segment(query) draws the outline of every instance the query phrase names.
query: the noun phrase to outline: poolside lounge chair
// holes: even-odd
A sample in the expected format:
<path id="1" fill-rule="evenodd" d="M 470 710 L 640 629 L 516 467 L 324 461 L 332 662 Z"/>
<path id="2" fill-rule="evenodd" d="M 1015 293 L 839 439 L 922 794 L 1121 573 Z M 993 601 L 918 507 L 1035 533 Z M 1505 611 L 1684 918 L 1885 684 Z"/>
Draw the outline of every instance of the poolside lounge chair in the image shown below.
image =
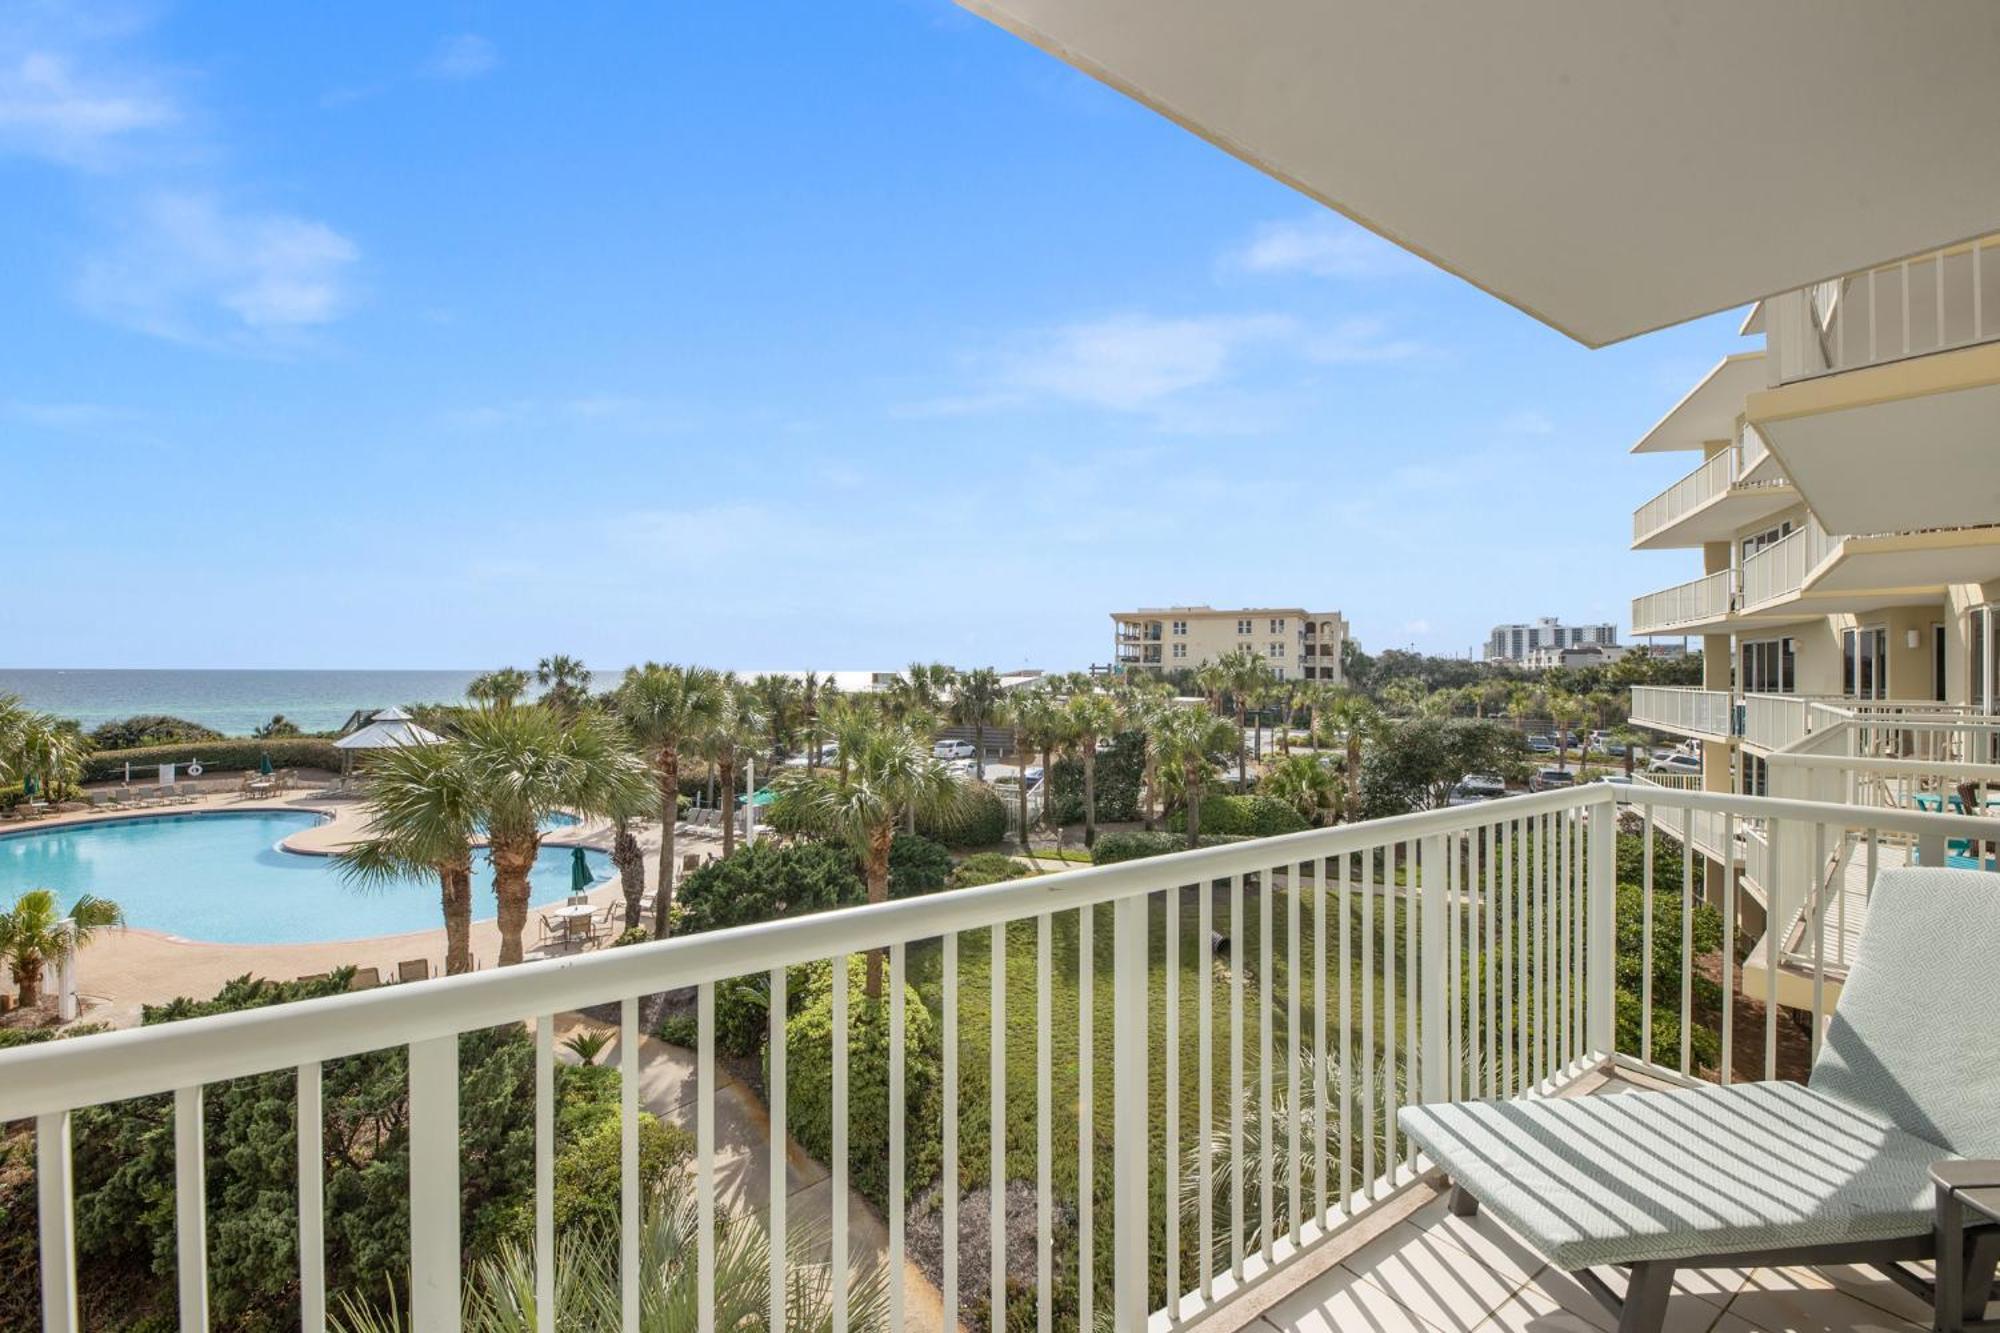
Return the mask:
<path id="1" fill-rule="evenodd" d="M 355 968 L 348 987 L 351 992 L 376 988 L 381 984 L 380 972 L 376 966 Z"/>
<path id="2" fill-rule="evenodd" d="M 1569 1271 L 1617 1316 L 1619 1333 L 1658 1333 L 1678 1268 L 1867 1264 L 1929 1301 L 1936 1292 L 1903 1263 L 1935 1257 L 1933 1164 L 1953 1157 L 2000 1157 L 2000 1054 L 1992 1023 L 2000 998 L 2000 875 L 1924 867 L 1883 871 L 1877 882 L 1859 950 L 1807 1083 L 1763 1082 L 1658 1094 L 1430 1105 L 1401 1111 L 1403 1129 L 1452 1179 L 1451 1207 L 1463 1216 L 1485 1207 L 1557 1267 Z M 1966 1309 L 1984 1309 L 2000 1253 L 2000 1227 L 1967 1232 Z M 1608 1266 L 1631 1270 L 1623 1300 L 1592 1269 Z"/>
<path id="3" fill-rule="evenodd" d="M 430 967 L 427 959 L 419 959 L 401 961 L 397 967 L 397 978 L 399 982 L 407 982 L 428 980 L 430 976 Z"/>

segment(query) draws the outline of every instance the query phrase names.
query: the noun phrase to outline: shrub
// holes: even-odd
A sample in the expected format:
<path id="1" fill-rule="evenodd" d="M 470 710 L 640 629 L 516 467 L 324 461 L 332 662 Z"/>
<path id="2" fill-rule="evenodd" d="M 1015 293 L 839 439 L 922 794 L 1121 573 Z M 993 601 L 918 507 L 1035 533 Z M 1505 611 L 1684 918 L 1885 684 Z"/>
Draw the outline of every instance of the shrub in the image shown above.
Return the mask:
<path id="1" fill-rule="evenodd" d="M 1206 796 L 1201 802 L 1200 829 L 1204 835 L 1209 834 L 1261 837 L 1300 831 L 1310 827 L 1309 823 L 1287 803 L 1269 796 L 1223 794 Z M 1184 810 L 1175 812 L 1168 820 L 1168 829 L 1184 833 L 1186 829 L 1186 814 Z"/>
<path id="2" fill-rule="evenodd" d="M 166 715 L 141 715 L 125 719 L 109 721 L 98 726 L 88 734 L 93 747 L 99 750 L 123 749 L 184 743 L 222 740 L 222 733 L 199 723 Z"/>
<path id="3" fill-rule="evenodd" d="M 850 1157 L 853 1184 L 880 1209 L 888 1199 L 889 1100 L 888 1057 L 889 1007 L 886 996 L 871 1000 L 864 992 L 866 957 L 858 954 L 849 958 L 848 1088 Z M 832 1113 L 830 1048 L 832 1040 L 831 987 L 815 988 L 787 1025 L 788 1122 L 792 1134 L 806 1151 L 822 1161 L 830 1158 Z M 912 1193 L 937 1176 L 938 1146 L 934 1133 L 921 1128 L 938 1124 L 939 1050 L 936 1024 L 915 988 L 905 985 L 905 1121 L 912 1130 L 906 1144 L 906 1188 Z"/>
<path id="4" fill-rule="evenodd" d="M 949 852 L 940 844 L 920 835 L 896 834 L 892 843 L 889 858 L 889 896 L 894 899 L 925 895 L 942 889 L 949 880 L 954 868 Z"/>
<path id="5" fill-rule="evenodd" d="M 969 887 L 1006 881 L 1034 874 L 1032 869 L 1004 853 L 982 852 L 966 858 L 953 869 L 949 882 L 951 887 Z"/>
<path id="6" fill-rule="evenodd" d="M 1110 744 L 1096 756 L 1095 774 L 1096 818 L 1099 824 L 1134 820 L 1140 817 L 1140 795 L 1145 759 L 1145 738 L 1142 732 L 1126 732 L 1113 737 Z M 1050 817 L 1060 824 L 1075 824 L 1083 821 L 1083 768 L 1080 758 L 1069 756 L 1056 761 L 1049 776 Z"/>
<path id="7" fill-rule="evenodd" d="M 623 947 L 648 942 L 652 937 L 648 927 L 641 925 L 627 928 L 611 941 L 610 948 Z"/>
<path id="8" fill-rule="evenodd" d="M 1681 1039 L 1678 997 L 1682 983 L 1681 931 L 1682 901 L 1677 882 L 1671 893 L 1656 888 L 1653 899 L 1653 1009 L 1652 1042 L 1655 1058 L 1672 1062 Z M 1617 1050 L 1635 1055 L 1641 1051 L 1644 975 L 1644 899 L 1640 886 L 1621 882 L 1616 893 Z M 1690 983 L 1696 1022 L 1689 1035 L 1691 1056 L 1698 1070 L 1720 1068 L 1719 1029 L 1698 1020 L 1701 1014 L 1719 1014 L 1723 995 L 1719 983 L 1696 967 Z M 1721 913 L 1712 906 L 1697 904 L 1692 912 L 1692 942 L 1696 958 L 1721 950 L 1723 937 Z"/>
<path id="9" fill-rule="evenodd" d="M 1100 837 L 1095 848 L 1095 864 L 1102 865 L 1169 854 L 1187 850 L 1185 834 L 1132 830 L 1107 833 Z M 1247 840 L 1239 835 L 1202 833 L 1197 841 L 1204 847 Z"/>
<path id="10" fill-rule="evenodd" d="M 257 769 L 267 753 L 276 768 L 308 768 L 338 773 L 342 766 L 342 753 L 328 739 L 308 739 L 236 740 L 162 745 L 94 752 L 85 759 L 82 776 L 83 782 L 101 782 L 122 778 L 128 761 L 137 775 L 143 769 L 148 781 L 162 762 L 183 765 L 197 758 L 208 773 L 242 772 Z"/>
<path id="11" fill-rule="evenodd" d="M 917 822 L 917 832 L 953 848 L 989 847 L 1006 839 L 1010 821 L 1007 806 L 998 793 L 986 786 L 968 783 L 965 788 L 966 808 L 949 822 L 920 817 Z"/>
<path id="12" fill-rule="evenodd" d="M 615 1079 L 609 1105 L 612 1114 L 598 1118 L 574 1140 L 560 1144 L 554 1165 L 554 1217 L 558 1235 L 579 1228 L 592 1228 L 595 1235 L 617 1235 L 621 1205 L 622 1131 L 616 1113 Z M 680 1127 L 662 1123 L 653 1113 L 642 1110 L 638 1116 L 640 1181 L 643 1195 L 692 1154 L 692 1136 Z M 523 1210 L 525 1214 L 514 1235 L 532 1236 L 531 1211 Z"/>
<path id="13" fill-rule="evenodd" d="M 777 919 L 866 901 L 866 890 L 850 851 L 834 843 L 810 841 L 783 846 L 764 839 L 741 847 L 730 857 L 705 865 L 684 879 L 676 892 L 677 931 L 700 932 Z"/>

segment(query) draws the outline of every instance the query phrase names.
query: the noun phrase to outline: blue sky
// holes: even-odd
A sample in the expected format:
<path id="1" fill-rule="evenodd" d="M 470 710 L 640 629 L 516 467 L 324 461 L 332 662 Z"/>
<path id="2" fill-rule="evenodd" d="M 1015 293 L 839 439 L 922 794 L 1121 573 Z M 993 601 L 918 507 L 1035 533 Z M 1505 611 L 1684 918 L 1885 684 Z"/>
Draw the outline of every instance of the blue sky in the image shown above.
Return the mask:
<path id="1" fill-rule="evenodd" d="M 566 650 L 607 666 L 652 656 L 750 669 L 897 665 L 913 658 L 1069 668 L 1107 657 L 1111 608 L 1176 601 L 1343 609 L 1365 644 L 1463 653 L 1498 619 L 1625 619 L 1630 596 L 1698 573 L 1690 556 L 1629 553 L 1630 510 L 1695 461 L 1624 449 L 1737 339 L 1728 315 L 1592 353 L 1352 227 L 1168 123 L 941 0 L 814 5 L 440 6 L 45 5 L 25 0 L 0 18 L 0 520 L 16 562 L 0 605 L 0 665 L 473 667 Z"/>

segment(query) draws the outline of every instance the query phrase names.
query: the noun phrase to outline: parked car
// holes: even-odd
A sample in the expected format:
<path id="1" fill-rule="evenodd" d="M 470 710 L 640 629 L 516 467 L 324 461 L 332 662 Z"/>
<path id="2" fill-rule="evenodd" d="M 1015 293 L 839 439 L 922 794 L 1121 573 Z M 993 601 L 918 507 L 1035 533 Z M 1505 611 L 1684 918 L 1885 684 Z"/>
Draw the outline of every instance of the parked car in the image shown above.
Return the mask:
<path id="1" fill-rule="evenodd" d="M 1463 805 L 1501 798 L 1507 794 L 1504 780 L 1496 775 L 1486 774 L 1466 774 L 1454 788 L 1449 799 L 1450 805 Z"/>
<path id="2" fill-rule="evenodd" d="M 1699 775 L 1702 770 L 1701 759 L 1682 754 L 1676 753 L 1657 758 L 1649 768 L 1649 772 L 1658 773 Z"/>
<path id="3" fill-rule="evenodd" d="M 946 771 L 956 776 L 972 776 L 976 770 L 976 766 L 973 760 L 968 758 L 959 758 L 948 761 L 945 766 Z"/>
<path id="4" fill-rule="evenodd" d="M 1043 774 L 1043 768 L 1039 763 L 1026 767 L 1021 774 L 1031 787 L 1042 780 Z"/>
<path id="5" fill-rule="evenodd" d="M 975 748 L 971 742 L 960 739 L 948 739 L 937 741 L 933 747 L 933 755 L 937 758 L 951 760 L 972 758 L 975 754 Z"/>
<path id="6" fill-rule="evenodd" d="M 1531 788 L 1536 791 L 1544 791 L 1575 786 L 1577 776 L 1567 769 L 1556 767 L 1549 767 L 1538 770 L 1531 779 Z"/>
<path id="7" fill-rule="evenodd" d="M 1556 748 L 1553 738 L 1545 734 L 1537 734 L 1527 738 L 1527 748 L 1533 753 L 1554 753 Z"/>

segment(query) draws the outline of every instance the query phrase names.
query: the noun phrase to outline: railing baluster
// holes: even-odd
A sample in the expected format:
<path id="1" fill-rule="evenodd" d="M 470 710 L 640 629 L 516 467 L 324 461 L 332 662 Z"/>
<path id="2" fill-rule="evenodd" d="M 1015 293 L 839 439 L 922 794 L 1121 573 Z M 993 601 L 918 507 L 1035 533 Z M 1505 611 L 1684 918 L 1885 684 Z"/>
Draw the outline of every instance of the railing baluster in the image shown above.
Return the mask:
<path id="1" fill-rule="evenodd" d="M 1362 1188 L 1369 1202 L 1377 1199 L 1376 1122 L 1377 1106 L 1375 1082 L 1376 1041 L 1375 1006 L 1375 943 L 1376 939 L 1375 898 L 1376 859 L 1381 848 L 1364 850 L 1358 857 L 1361 888 L 1361 935 L 1362 957 L 1361 976 L 1362 1050 L 1361 1073 L 1363 1131 L 1362 1146 Z"/>
<path id="2" fill-rule="evenodd" d="M 717 1275 L 716 1200 L 715 1180 L 716 1094 L 714 983 L 705 981 L 697 986 L 697 1086 L 696 1133 L 698 1230 L 697 1333 L 715 1333 L 715 1291 Z M 837 1330 L 845 1311 L 845 1280 L 841 1270 L 846 1204 L 844 1173 L 845 1100 L 842 1095 L 844 1059 L 836 1057 L 833 1131 L 835 1148 L 833 1198 L 835 1237 L 835 1276 L 832 1289 Z M 847 973 L 845 955 L 837 957 L 833 991 L 838 1050 L 844 1053 L 844 1011 Z"/>
<path id="3" fill-rule="evenodd" d="M 1037 1217 L 1037 1322 L 1040 1333 L 1049 1333 L 1052 1318 L 1053 1234 L 1053 1150 L 1052 969 L 1051 916 L 1044 912 L 1036 917 L 1036 1051 Z M 892 1329 L 902 1325 L 892 1322 Z"/>
<path id="4" fill-rule="evenodd" d="M 1181 1306 L 1180 1239 L 1180 988 L 1182 965 L 1180 906 L 1181 888 L 1177 884 L 1165 891 L 1162 966 L 1164 971 L 1163 1020 L 1163 1085 L 1165 1149 L 1164 1219 L 1166 1235 L 1166 1290 L 1170 1317 L 1178 1319 Z"/>
<path id="5" fill-rule="evenodd" d="M 1439 941 L 1430 948 L 1440 955 L 1444 970 L 1443 981 L 1445 1001 L 1436 1019 L 1443 1024 L 1439 1083 L 1449 1100 L 1459 1101 L 1462 1091 L 1460 1069 L 1464 1059 L 1464 1043 L 1461 1026 L 1462 985 L 1460 896 L 1464 888 L 1459 871 L 1459 838 L 1454 834 L 1446 834 L 1432 844 L 1439 849 L 1441 886 L 1425 885 L 1427 893 L 1442 891 L 1439 918 L 1443 928 Z"/>
<path id="6" fill-rule="evenodd" d="M 1587 984 L 1589 993 L 1586 1042 L 1592 1057 L 1608 1057 L 1616 1048 L 1616 845 L 1618 809 L 1608 790 L 1590 809 L 1588 817 L 1589 852 L 1587 892 L 1588 898 Z"/>
<path id="7" fill-rule="evenodd" d="M 1418 844 L 1419 869 L 1411 918 L 1421 918 L 1420 943 L 1405 956 L 1412 976 L 1418 977 L 1417 1006 L 1410 1014 L 1416 1022 L 1420 1077 L 1412 1077 L 1411 1101 L 1439 1102 L 1453 1095 L 1453 1084 L 1447 1064 L 1457 1000 L 1448 959 L 1456 950 L 1456 937 L 1447 935 L 1452 883 L 1453 840 L 1447 835 L 1428 837 Z"/>
<path id="8" fill-rule="evenodd" d="M 1411 868 L 1406 859 L 1404 843 L 1393 845 L 1387 862 L 1384 887 L 1383 984 L 1383 1048 L 1385 1080 L 1382 1134 L 1384 1148 L 1382 1166 L 1386 1176 L 1393 1184 L 1398 1160 L 1397 1150 L 1400 1066 L 1405 1043 L 1397 1024 L 1398 999 L 1396 969 L 1400 921 L 1399 912 L 1404 898 L 1404 886 L 1397 883 L 1399 861 L 1403 864 L 1402 876 L 1407 880 Z"/>
<path id="9" fill-rule="evenodd" d="M 1691 845 L 1684 843 L 1682 849 L 1681 924 L 1680 974 L 1681 986 L 1679 1009 L 1680 1040 L 1679 1067 L 1684 1078 L 1692 1076 L 1691 1050 L 1693 953 L 1693 868 L 1697 853 Z M 1771 836 L 1777 837 L 1774 828 Z"/>
<path id="10" fill-rule="evenodd" d="M 905 1043 L 906 1007 L 905 990 L 906 946 L 900 941 L 889 948 L 889 1084 L 888 1091 L 889 1141 L 888 1274 L 893 1275 L 889 1284 L 889 1330 L 904 1328 L 905 1283 L 892 1278 L 904 1272 L 906 1189 L 906 1112 L 905 1097 L 906 1063 Z M 1045 1147 L 1042 1157 L 1045 1165 L 1050 1156 Z"/>
<path id="11" fill-rule="evenodd" d="M 1094 1210 L 1095 1196 L 1094 1153 L 1095 1122 L 1093 1112 L 1094 1074 L 1094 984 L 1096 968 L 1094 938 L 1095 907 L 1078 909 L 1078 1122 L 1078 1195 L 1077 1199 L 1079 1328 L 1092 1328 L 1094 1297 Z"/>
<path id="12" fill-rule="evenodd" d="M 1006 1173 L 1006 1005 L 1005 1000 L 1007 923 L 1001 921 L 990 929 L 989 994 L 989 1289 L 990 1328 L 1006 1328 L 1005 1243 L 1007 1214 Z"/>
<path id="13" fill-rule="evenodd" d="M 784 1328 L 786 1312 L 788 1229 L 787 1215 L 789 1140 L 787 1120 L 787 1058 L 788 970 L 781 966 L 770 970 L 767 1054 L 769 1127 L 768 1229 L 769 1259 L 769 1327 L 775 1330 Z M 947 1245 L 948 1254 L 956 1245 Z M 942 1182 L 939 1190 L 947 1192 Z"/>
<path id="14" fill-rule="evenodd" d="M 555 1157 L 554 1092 L 554 1057 L 555 1015 L 546 1013 L 537 1017 L 535 1032 L 535 1094 L 534 1228 L 536 1315 L 537 1333 L 554 1333 L 556 1321 L 553 1164 Z"/>
<path id="15" fill-rule="evenodd" d="M 1721 1083 L 1726 1086 L 1733 1081 L 1733 1061 L 1735 978 L 1734 944 L 1736 929 L 1736 871 L 1734 851 L 1735 815 L 1725 811 L 1722 822 L 1721 855 L 1724 875 L 1723 946 L 1721 961 Z"/>
<path id="16" fill-rule="evenodd" d="M 1229 1076 L 1227 1095 L 1230 1143 L 1230 1272 L 1239 1284 L 1243 1279 L 1244 1188 L 1245 1163 L 1242 1122 L 1244 1021 L 1243 1016 L 1243 981 L 1244 945 L 1242 934 L 1244 876 L 1236 874 L 1230 878 L 1230 945 L 1229 978 L 1230 1017 Z"/>
<path id="17" fill-rule="evenodd" d="M 1782 957 L 1782 941 L 1778 932 L 1790 923 L 1780 924 L 1767 913 L 1765 936 L 1766 953 L 1765 982 L 1765 1078 L 1769 1082 L 1777 1077 L 1777 1017 L 1778 1013 L 1777 990 L 1778 972 Z M 1807 891 L 1815 902 L 1819 897 L 1825 871 L 1823 848 L 1816 845 L 1811 874 L 1807 881 Z M 1771 870 L 1771 853 L 1767 851 L 1758 868 L 1768 904 L 1773 894 L 1776 880 Z"/>
<path id="18" fill-rule="evenodd" d="M 1353 1044 L 1351 1025 L 1351 1000 L 1352 988 L 1349 887 L 1353 859 L 1344 854 L 1337 858 L 1339 891 L 1334 908 L 1337 915 L 1339 960 L 1338 970 L 1339 1096 L 1338 1130 L 1339 1184 L 1337 1204 L 1344 1212 L 1352 1209 L 1351 1101 L 1353 1086 L 1351 1071 Z"/>
<path id="19" fill-rule="evenodd" d="M 1313 1033 L 1315 1125 L 1314 1145 L 1315 1216 L 1324 1226 L 1329 1208 L 1327 1136 L 1329 1123 L 1326 1093 L 1328 1079 L 1336 1070 L 1328 1066 L 1329 1054 L 1326 1038 L 1326 970 L 1327 936 L 1325 926 L 1327 883 L 1333 863 L 1323 857 L 1315 863 L 1312 919 L 1314 1011 L 1314 1029 Z M 1338 1068 L 1344 1070 L 1345 1054 L 1344 1048 Z"/>
<path id="20" fill-rule="evenodd" d="M 1200 1291 L 1204 1305 L 1213 1300 L 1214 1253 L 1213 1106 L 1214 983 L 1214 880 L 1204 878 L 1198 885 L 1197 928 L 1197 1149 L 1199 1264 Z"/>
<path id="21" fill-rule="evenodd" d="M 209 1327 L 207 1282 L 205 1157 L 203 1099 L 201 1086 L 179 1088 L 174 1097 L 176 1250 L 180 1327 L 184 1333 L 196 1333 Z"/>
<path id="22" fill-rule="evenodd" d="M 1536 848 L 1536 868 L 1540 946 L 1540 964 L 1537 971 L 1537 982 L 1542 992 L 1538 1009 L 1541 1054 L 1539 1083 L 1546 1089 L 1552 1087 L 1556 1066 L 1556 1022 L 1559 991 L 1555 970 L 1560 963 L 1558 900 L 1555 891 L 1554 821 L 1552 815 L 1544 813 L 1540 818 Z"/>
<path id="23" fill-rule="evenodd" d="M 1273 901 L 1277 891 L 1275 868 L 1259 872 L 1258 889 L 1259 950 L 1257 995 L 1259 1012 L 1258 1108 L 1259 1223 L 1260 1253 L 1267 1264 L 1271 1262 L 1276 1218 L 1274 1194 L 1275 1148 L 1273 1116 L 1273 1004 L 1272 991 L 1274 978 Z"/>
<path id="24" fill-rule="evenodd" d="M 1651 803 L 1645 803 L 1641 810 L 1643 847 L 1642 864 L 1642 919 L 1640 1060 L 1650 1065 L 1652 1060 L 1653 964 L 1653 884 L 1655 851 L 1654 846 L 1654 809 Z"/>
<path id="25" fill-rule="evenodd" d="M 76 1289 L 74 1218 L 74 1180 L 70 1112 L 62 1111 L 39 1115 L 35 1121 L 36 1148 L 37 1217 L 40 1254 L 41 1299 L 44 1333 L 80 1333 L 81 1323 Z"/>
<path id="26" fill-rule="evenodd" d="M 1301 1057 L 1301 960 L 1300 956 L 1301 896 L 1306 867 L 1304 862 L 1295 862 L 1286 867 L 1289 884 L 1287 930 L 1287 1020 L 1288 1054 L 1286 1085 L 1288 1112 L 1288 1217 L 1292 1242 L 1297 1246 L 1301 1240 L 1302 1200 L 1301 1121 L 1308 1110 L 1300 1085 Z"/>
<path id="27" fill-rule="evenodd" d="M 324 1246 L 322 1068 L 316 1061 L 299 1065 L 296 1076 L 295 1119 L 301 1320 L 301 1333 L 324 1333 L 326 1322 Z"/>
<path id="28" fill-rule="evenodd" d="M 1825 915 L 1825 896 L 1823 891 L 1815 895 L 1811 915 L 1813 974 L 1813 998 L 1810 1054 L 1816 1060 L 1820 1048 L 1825 1010 L 1825 976 L 1823 934 Z M 1824 823 L 1815 822 L 1813 830 L 1816 876 L 1825 863 L 1825 843 L 1827 828 Z M 1775 1051 L 1773 1051 L 1772 1066 L 1766 1078 L 1775 1078 Z M 1844 896 L 1844 884 L 1833 885 L 1833 891 Z M 1771 971 L 1775 979 L 1775 965 Z"/>
<path id="29" fill-rule="evenodd" d="M 638 1113 L 639 1109 L 640 1053 L 637 997 L 627 997 L 621 1002 L 619 1048 L 620 1055 L 621 1193 L 620 1270 L 623 1327 L 630 1333 L 639 1329 L 641 1306 L 640 1240 L 642 1223 L 641 1214 Z M 705 1091 L 705 1084 L 698 1081 L 698 1092 Z"/>
<path id="30" fill-rule="evenodd" d="M 961 1190 L 959 1154 L 959 939 L 955 930 L 941 937 L 941 1020 L 943 1031 L 941 1059 L 942 1101 L 940 1201 L 941 1233 L 944 1239 L 941 1267 L 941 1304 L 945 1329 L 956 1329 L 959 1321 L 959 1205 Z M 1083 1012 L 1090 1012 L 1087 995 Z"/>
<path id="31" fill-rule="evenodd" d="M 1148 1321 L 1149 1168 L 1148 1041 L 1149 978 L 1148 899 L 1145 894 L 1129 894 L 1115 902 L 1113 953 L 1114 1017 L 1114 1112 L 1117 1128 L 1114 1138 L 1114 1327 L 1121 1333 L 1141 1333 Z M 1004 1327 L 997 1319 L 991 1327 Z"/>
<path id="32" fill-rule="evenodd" d="M 461 1327 L 460 1277 L 459 1042 L 455 1034 L 411 1043 L 408 1047 L 411 1286 L 410 1320 L 414 1328 L 450 1332 Z"/>
<path id="33" fill-rule="evenodd" d="M 1414 1106 L 1423 1096 L 1425 1070 L 1422 1053 L 1418 986 L 1420 967 L 1419 900 L 1411 895 L 1419 892 L 1423 879 L 1423 842 L 1411 842 L 1412 862 L 1416 872 L 1414 878 L 1406 876 L 1404 909 L 1403 996 L 1405 1071 L 1404 1097 Z M 1404 1138 L 1400 1158 L 1405 1166 L 1414 1166 L 1415 1144 Z"/>
<path id="34" fill-rule="evenodd" d="M 849 1211 L 848 1205 L 850 1096 L 849 1084 L 850 1004 L 850 955 L 842 953 L 832 957 L 830 1021 L 831 1062 L 830 1199 L 832 1217 L 829 1290 L 833 1333 L 844 1333 L 848 1325 Z M 703 1292 L 712 1302 L 713 1264 L 705 1262 Z M 707 1091 L 710 1081 L 705 1075 L 702 1081 L 704 1110 L 712 1103 Z M 704 1181 L 710 1180 L 712 1172 L 704 1168 Z M 705 1053 L 711 1049 L 705 1037 L 702 1045 Z M 712 1333 L 706 1324 L 701 1333 Z M 712 1182 L 707 1190 L 712 1199 Z"/>

